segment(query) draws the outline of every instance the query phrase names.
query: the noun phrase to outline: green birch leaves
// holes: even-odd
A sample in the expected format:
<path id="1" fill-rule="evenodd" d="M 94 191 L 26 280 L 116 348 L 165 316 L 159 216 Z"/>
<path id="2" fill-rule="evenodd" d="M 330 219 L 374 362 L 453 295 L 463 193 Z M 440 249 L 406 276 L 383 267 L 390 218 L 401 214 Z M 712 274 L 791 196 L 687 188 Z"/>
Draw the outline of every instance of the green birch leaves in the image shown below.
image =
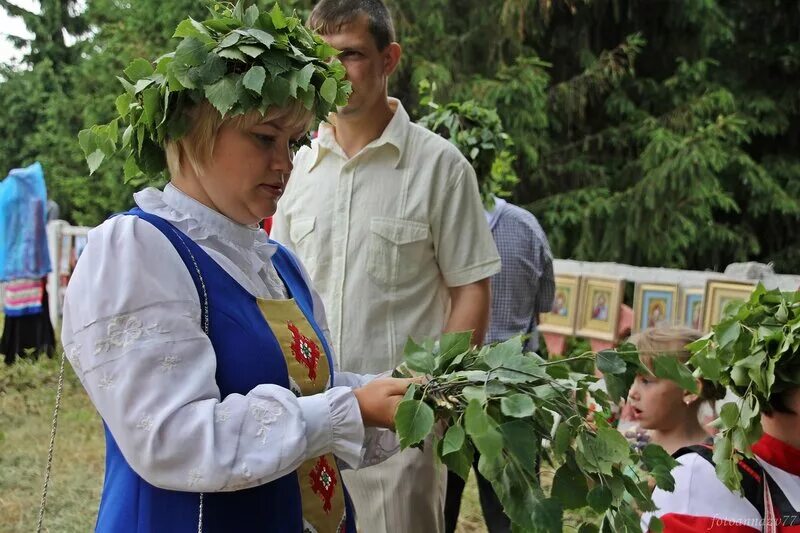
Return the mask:
<path id="1" fill-rule="evenodd" d="M 434 432 L 432 444 L 439 459 L 451 470 L 466 479 L 478 453 L 478 470 L 492 485 L 517 531 L 561 532 L 565 510 L 587 507 L 603 515 L 604 522 L 615 531 L 641 531 L 636 510 L 653 509 L 642 470 L 650 472 L 662 488 L 672 487 L 670 471 L 677 463 L 658 446 L 648 446 L 640 453 L 633 449 L 623 436 L 599 416 L 594 425 L 588 422 L 590 414 L 584 399 L 590 392 L 599 403 L 608 406 L 609 398 L 597 390 L 595 376 L 572 371 L 568 360 L 546 361 L 533 353 L 524 353 L 522 337 L 478 349 L 471 346 L 470 333 L 445 334 L 437 343 L 429 341 L 419 344 L 409 339 L 404 351 L 406 368 L 429 376 L 427 383 L 412 386 L 398 408 L 395 423 L 402 447 L 429 445 L 426 439 Z M 641 368 L 637 354 L 607 353 L 603 364 L 620 376 L 620 388 Z M 542 469 L 555 471 L 550 491 L 540 484 L 536 461 L 541 461 Z M 447 427 L 441 436 L 436 434 L 437 420 Z M 581 531 L 598 531 L 592 524 L 585 523 Z"/>
<path id="2" fill-rule="evenodd" d="M 720 430 L 715 440 L 713 458 L 718 478 L 731 490 L 738 491 L 741 483 L 741 474 L 737 465 L 742 456 L 752 457 L 751 446 L 762 436 L 761 413 L 771 408 L 770 400 L 781 393 L 800 387 L 800 291 L 786 292 L 768 290 L 760 283 L 746 302 L 732 304 L 727 308 L 725 317 L 712 328 L 712 332 L 686 347 L 692 355 L 686 366 L 667 354 L 654 358 L 652 372 L 656 377 L 670 380 L 687 391 L 699 393 L 697 380 L 701 379 L 734 392 L 738 399 L 723 406 L 714 424 Z M 635 373 L 649 373 L 639 362 L 635 347 L 624 343 L 616 349 L 600 352 L 597 357 L 597 368 L 603 372 L 611 399 L 622 399 Z M 668 485 L 663 467 L 658 470 L 650 470 L 655 477 Z"/>
<path id="3" fill-rule="evenodd" d="M 490 207 L 494 205 L 493 196 L 510 196 L 513 188 L 519 181 L 513 166 L 515 159 L 512 140 L 504 131 L 500 118 L 495 110 L 480 106 L 474 101 L 465 101 L 439 105 L 429 101 L 432 111 L 419 120 L 419 124 L 440 135 L 455 145 L 471 164 L 477 175 L 481 197 L 485 206 Z"/>
<path id="4" fill-rule="evenodd" d="M 693 355 L 688 363 L 696 370 L 695 375 L 718 383 L 734 391 L 741 399 L 734 403 L 725 404 L 716 423 L 720 430 L 715 445 L 714 460 L 718 477 L 731 489 L 738 490 L 742 478 L 737 465 L 742 453 L 751 458 L 750 446 L 761 437 L 760 419 L 762 410 L 770 408 L 770 397 L 800 386 L 800 291 L 793 292 L 769 291 L 760 283 L 747 301 L 728 309 L 725 318 L 705 337 L 688 346 Z"/>
<path id="5" fill-rule="evenodd" d="M 347 102 L 351 89 L 345 78 L 345 69 L 335 58 L 338 52 L 305 27 L 298 18 L 285 14 L 277 3 L 269 12 L 262 12 L 255 6 L 245 7 L 245 0 L 235 4 L 215 3 L 211 8 L 211 17 L 203 22 L 188 18 L 178 25 L 173 36 L 180 40 L 175 50 L 151 62 L 141 58 L 132 61 L 119 79 L 125 91 L 115 101 L 118 117 L 107 125 L 96 125 L 79 133 L 79 141 L 92 174 L 106 158 L 120 149 L 128 155 L 124 169 L 126 182 L 136 177 L 152 178 L 167 168 L 163 142 L 180 138 L 186 131 L 186 108 L 205 99 L 225 118 L 256 110 L 262 114 L 275 107 L 283 107 L 293 101 L 299 101 L 319 120 L 324 120 L 331 111 Z"/>

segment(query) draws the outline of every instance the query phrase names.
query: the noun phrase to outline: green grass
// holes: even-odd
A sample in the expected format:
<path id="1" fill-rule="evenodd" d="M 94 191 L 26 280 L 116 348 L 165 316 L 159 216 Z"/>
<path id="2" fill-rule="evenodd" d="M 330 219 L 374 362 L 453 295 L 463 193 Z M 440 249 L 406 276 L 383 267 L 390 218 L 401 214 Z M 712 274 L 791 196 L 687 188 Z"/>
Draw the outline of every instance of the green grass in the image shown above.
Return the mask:
<path id="1" fill-rule="evenodd" d="M 459 522 L 455 533 L 486 533 L 487 530 L 485 524 L 480 506 L 477 487 L 474 474 L 471 474 L 465 488 L 462 498 L 462 504 L 459 517 Z"/>
<path id="2" fill-rule="evenodd" d="M 0 364 L 0 472 L 0 531 L 10 533 L 35 531 L 48 448 L 60 361 L 43 358 L 36 362 L 22 360 L 10 367 Z M 85 532 L 93 529 L 103 472 L 104 448 L 101 422 L 73 372 L 67 363 L 52 474 L 44 526 L 48 532 Z"/>

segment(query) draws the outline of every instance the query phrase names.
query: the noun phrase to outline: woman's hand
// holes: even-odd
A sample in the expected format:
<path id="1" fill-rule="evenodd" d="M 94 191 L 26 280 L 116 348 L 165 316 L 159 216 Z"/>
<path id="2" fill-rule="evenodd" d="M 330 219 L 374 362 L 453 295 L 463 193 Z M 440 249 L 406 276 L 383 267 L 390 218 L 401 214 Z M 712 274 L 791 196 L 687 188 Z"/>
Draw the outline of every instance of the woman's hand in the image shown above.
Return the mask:
<path id="1" fill-rule="evenodd" d="M 394 429 L 394 420 L 397 407 L 410 384 L 419 381 L 414 379 L 378 378 L 359 388 L 353 390 L 360 408 L 363 422 L 365 427 L 380 427 Z"/>

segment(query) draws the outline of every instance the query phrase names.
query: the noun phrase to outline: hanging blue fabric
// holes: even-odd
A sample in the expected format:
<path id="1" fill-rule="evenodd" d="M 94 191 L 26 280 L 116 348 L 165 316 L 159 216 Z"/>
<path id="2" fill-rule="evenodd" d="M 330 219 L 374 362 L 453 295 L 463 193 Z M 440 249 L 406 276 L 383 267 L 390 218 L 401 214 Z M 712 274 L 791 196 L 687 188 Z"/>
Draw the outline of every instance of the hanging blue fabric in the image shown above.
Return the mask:
<path id="1" fill-rule="evenodd" d="M 0 184 L 0 281 L 9 281 L 21 279 L 39 279 L 51 271 L 51 263 L 47 245 L 46 226 L 46 212 L 47 192 L 41 163 L 37 162 L 25 168 L 11 170 L 7 177 Z"/>

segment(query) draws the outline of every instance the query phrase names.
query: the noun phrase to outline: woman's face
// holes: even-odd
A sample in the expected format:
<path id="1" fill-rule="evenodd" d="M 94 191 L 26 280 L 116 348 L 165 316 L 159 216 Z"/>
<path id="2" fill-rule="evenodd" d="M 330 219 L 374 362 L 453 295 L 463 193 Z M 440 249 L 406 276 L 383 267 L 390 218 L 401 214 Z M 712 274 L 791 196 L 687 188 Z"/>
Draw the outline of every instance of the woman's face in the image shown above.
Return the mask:
<path id="1" fill-rule="evenodd" d="M 274 214 L 276 207 L 292 168 L 292 154 L 289 147 L 307 132 L 305 127 L 292 124 L 284 117 L 261 122 L 248 128 L 242 129 L 228 121 L 221 126 L 216 138 L 212 155 L 202 175 L 196 177 L 210 206 L 231 219 L 241 224 L 254 224 Z"/>

